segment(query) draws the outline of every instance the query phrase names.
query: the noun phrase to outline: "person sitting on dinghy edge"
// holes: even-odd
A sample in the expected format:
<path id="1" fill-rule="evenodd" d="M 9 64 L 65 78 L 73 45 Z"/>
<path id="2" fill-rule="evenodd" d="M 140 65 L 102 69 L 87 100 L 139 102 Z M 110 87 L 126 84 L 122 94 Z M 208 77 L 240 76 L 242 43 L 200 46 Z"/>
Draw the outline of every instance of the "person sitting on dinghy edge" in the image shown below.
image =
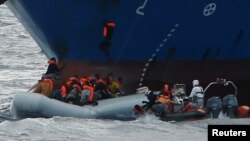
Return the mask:
<path id="1" fill-rule="evenodd" d="M 199 85 L 199 81 L 197 80 L 193 80 L 192 85 L 193 83 L 193 87 L 189 96 L 189 98 L 192 103 L 194 108 L 203 108 L 203 99 L 204 95 L 203 88 Z"/>
<path id="2" fill-rule="evenodd" d="M 163 91 L 159 93 L 160 92 L 153 92 L 150 90 L 149 89 L 146 93 L 145 91 L 145 96 L 147 97 L 148 101 L 142 101 L 143 104 L 142 108 L 145 112 L 149 114 L 153 114 L 158 117 L 165 116 L 167 114 L 172 113 L 174 108 L 172 106 L 170 97 L 171 97 L 170 95 L 165 93 L 163 88 Z M 136 116 L 142 114 L 141 111 L 138 114 L 138 106 L 133 108 L 137 111 L 133 110 Z M 165 87 L 165 88 L 169 87 L 164 85 Z M 168 90 L 168 89 L 165 89 L 165 91 Z"/>
<path id="3" fill-rule="evenodd" d="M 46 77 L 42 77 L 42 78 L 37 85 L 33 86 L 35 88 L 32 88 L 32 92 L 37 93 L 39 93 L 45 96 L 47 96 L 53 91 L 53 87 L 54 83 L 53 80 L 54 82 L 53 78 L 52 78 L 48 76 L 44 76 Z"/>
<path id="4" fill-rule="evenodd" d="M 64 66 L 62 67 L 59 66 L 56 58 L 54 57 L 52 57 L 48 62 L 49 65 L 48 66 L 46 73 L 43 75 L 46 76 L 53 77 L 55 79 L 59 79 L 60 77 L 59 72 L 61 72 L 64 68 Z"/>
<path id="5" fill-rule="evenodd" d="M 142 101 L 142 104 L 145 104 L 141 107 L 143 108 L 145 112 L 150 114 L 155 113 L 155 111 L 154 106 L 159 103 L 157 103 L 157 98 L 159 95 L 159 94 L 152 91 L 148 89 L 147 88 L 147 92 L 145 92 L 145 96 L 147 97 L 148 101 Z"/>

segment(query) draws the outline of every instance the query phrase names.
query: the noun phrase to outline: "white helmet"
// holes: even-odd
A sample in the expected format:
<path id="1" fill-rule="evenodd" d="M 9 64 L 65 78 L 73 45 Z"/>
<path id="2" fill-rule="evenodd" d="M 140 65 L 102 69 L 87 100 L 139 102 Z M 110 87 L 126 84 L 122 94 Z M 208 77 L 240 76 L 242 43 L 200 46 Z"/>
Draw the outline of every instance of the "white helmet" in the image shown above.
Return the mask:
<path id="1" fill-rule="evenodd" d="M 200 85 L 199 84 L 199 81 L 197 80 L 193 80 L 192 84 L 193 82 L 193 87 L 196 86 Z"/>

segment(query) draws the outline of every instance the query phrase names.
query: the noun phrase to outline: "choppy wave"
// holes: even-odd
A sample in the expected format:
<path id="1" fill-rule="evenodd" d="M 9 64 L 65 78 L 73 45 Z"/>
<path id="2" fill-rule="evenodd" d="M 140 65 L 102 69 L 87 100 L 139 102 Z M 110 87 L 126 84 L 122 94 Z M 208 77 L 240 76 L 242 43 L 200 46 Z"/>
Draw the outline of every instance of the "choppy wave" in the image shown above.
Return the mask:
<path id="1" fill-rule="evenodd" d="M 10 115 L 9 111 L 11 102 L 14 94 L 21 91 L 26 91 L 34 84 L 35 84 L 47 67 L 45 55 L 41 53 L 41 50 L 30 36 L 13 14 L 5 5 L 0 5 L 0 39 L 1 37 L 0 44 L 0 114 Z"/>

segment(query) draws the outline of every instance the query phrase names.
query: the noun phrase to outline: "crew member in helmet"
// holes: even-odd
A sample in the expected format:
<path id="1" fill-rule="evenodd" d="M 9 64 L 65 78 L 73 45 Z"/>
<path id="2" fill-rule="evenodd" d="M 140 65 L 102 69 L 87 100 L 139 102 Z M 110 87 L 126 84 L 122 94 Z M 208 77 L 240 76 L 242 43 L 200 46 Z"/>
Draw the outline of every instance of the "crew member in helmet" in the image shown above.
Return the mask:
<path id="1" fill-rule="evenodd" d="M 197 80 L 193 80 L 192 85 L 193 83 L 193 87 L 189 97 L 190 100 L 191 98 L 193 103 L 197 103 L 198 108 L 202 108 L 203 106 L 203 96 L 204 98 L 203 88 L 199 85 L 199 81 Z"/>

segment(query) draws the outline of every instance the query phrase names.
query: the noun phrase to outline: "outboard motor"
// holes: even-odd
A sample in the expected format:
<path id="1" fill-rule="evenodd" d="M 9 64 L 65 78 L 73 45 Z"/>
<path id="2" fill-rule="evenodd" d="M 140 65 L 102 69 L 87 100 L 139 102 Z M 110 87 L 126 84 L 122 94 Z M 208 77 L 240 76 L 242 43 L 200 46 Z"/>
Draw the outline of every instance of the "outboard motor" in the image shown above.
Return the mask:
<path id="1" fill-rule="evenodd" d="M 227 117 L 231 118 L 235 118 L 236 116 L 236 112 L 238 105 L 237 99 L 236 99 L 235 95 L 231 94 L 227 95 L 222 99 L 222 107 L 223 115 L 224 113 Z"/>
<path id="2" fill-rule="evenodd" d="M 222 103 L 220 97 L 212 97 L 208 99 L 206 104 L 207 110 L 207 114 L 209 118 L 218 118 L 219 115 L 222 109 Z"/>
<path id="3" fill-rule="evenodd" d="M 193 96 L 191 99 L 191 100 L 193 104 L 193 108 L 198 109 L 199 108 L 203 108 L 203 94 L 202 96 L 198 95 L 200 96 Z"/>

